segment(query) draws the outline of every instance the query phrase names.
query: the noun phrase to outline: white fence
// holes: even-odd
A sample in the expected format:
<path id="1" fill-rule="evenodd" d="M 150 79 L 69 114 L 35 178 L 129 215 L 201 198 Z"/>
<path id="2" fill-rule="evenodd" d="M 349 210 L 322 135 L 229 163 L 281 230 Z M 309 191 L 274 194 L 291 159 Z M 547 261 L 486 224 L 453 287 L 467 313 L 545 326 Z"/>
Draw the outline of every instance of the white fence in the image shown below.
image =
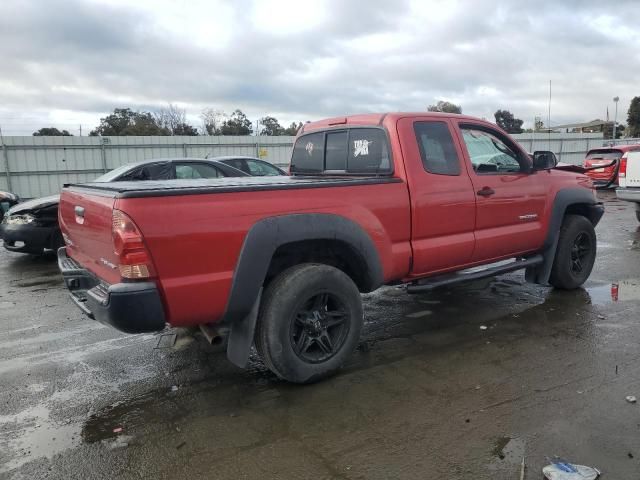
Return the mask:
<path id="1" fill-rule="evenodd" d="M 64 183 L 87 182 L 107 171 L 124 164 L 152 158 L 181 157 L 197 157 L 229 155 L 257 156 L 280 166 L 288 165 L 294 137 L 257 137 L 253 136 L 225 137 L 204 136 L 132 137 L 40 137 L 12 136 L 1 137 L 0 180 L 0 189 L 15 192 L 23 198 L 33 198 L 58 193 Z M 576 164 L 581 163 L 588 149 L 603 145 L 602 134 L 522 134 L 513 136 L 527 151 L 544 150 L 553 150 L 561 161 Z"/>
<path id="2" fill-rule="evenodd" d="M 152 158 L 189 157 L 201 158 L 228 155 L 255 156 L 279 165 L 288 165 L 293 137 L 219 136 L 174 136 L 86 137 L 43 137 L 9 136 L 2 139 L 2 157 L 0 161 L 0 190 L 9 190 L 24 198 L 33 198 L 58 193 L 64 183 L 88 182 L 105 172 L 124 164 Z"/>
<path id="3" fill-rule="evenodd" d="M 555 153 L 559 161 L 571 164 L 581 164 L 585 158 L 586 152 L 590 149 L 600 147 L 604 145 L 603 133 L 553 133 L 549 134 L 545 133 L 527 133 L 512 135 L 524 149 L 531 153 L 537 150 L 550 150 Z"/>

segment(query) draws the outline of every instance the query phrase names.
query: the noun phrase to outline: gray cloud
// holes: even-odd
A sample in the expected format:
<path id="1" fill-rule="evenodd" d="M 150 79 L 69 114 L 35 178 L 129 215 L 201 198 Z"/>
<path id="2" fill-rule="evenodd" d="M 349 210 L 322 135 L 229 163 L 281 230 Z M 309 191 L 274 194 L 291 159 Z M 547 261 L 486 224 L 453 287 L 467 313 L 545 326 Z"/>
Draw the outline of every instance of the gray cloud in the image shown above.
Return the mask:
<path id="1" fill-rule="evenodd" d="M 196 42 L 190 25 L 177 22 L 169 32 L 157 26 L 156 19 L 163 9 L 109 5 L 79 0 L 39 2 L 32 0 L 5 0 L 0 7 L 0 122 L 6 133 L 26 133 L 55 119 L 63 126 L 94 118 L 93 122 L 116 107 L 153 108 L 170 102 L 184 105 L 193 117 L 207 106 L 229 111 L 239 106 L 254 118 L 275 113 L 284 121 L 313 119 L 332 115 L 381 110 L 420 110 L 442 98 L 460 102 L 465 113 L 491 118 L 497 108 L 507 108 L 530 124 L 534 115 L 545 113 L 549 79 L 553 86 L 552 124 L 603 117 L 613 95 L 621 96 L 618 119 L 623 121 L 630 99 L 639 92 L 636 79 L 640 71 L 640 29 L 633 23 L 640 10 L 636 2 L 618 1 L 614 10 L 603 2 L 585 1 L 499 2 L 484 0 L 447 5 L 448 12 L 442 12 L 437 2 L 327 1 L 323 19 L 285 35 L 273 29 L 256 28 L 251 18 L 252 3 L 233 2 L 232 27 L 227 38 L 221 35 L 220 46 Z M 61 120 L 50 112 L 68 111 Z M 274 16 L 287 15 L 287 10 L 275 11 Z M 269 26 L 270 19 L 259 19 Z"/>

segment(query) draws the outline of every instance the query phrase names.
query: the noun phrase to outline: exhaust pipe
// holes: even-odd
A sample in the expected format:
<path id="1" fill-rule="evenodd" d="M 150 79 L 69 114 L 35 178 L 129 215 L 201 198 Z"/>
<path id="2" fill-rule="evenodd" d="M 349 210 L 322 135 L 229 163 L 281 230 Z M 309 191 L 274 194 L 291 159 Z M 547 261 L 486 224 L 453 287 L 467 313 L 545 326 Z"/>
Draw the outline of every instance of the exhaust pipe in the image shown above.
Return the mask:
<path id="1" fill-rule="evenodd" d="M 208 324 L 199 324 L 200 330 L 210 345 L 217 347 L 225 345 L 227 339 L 228 329 L 220 329 L 212 326 Z"/>

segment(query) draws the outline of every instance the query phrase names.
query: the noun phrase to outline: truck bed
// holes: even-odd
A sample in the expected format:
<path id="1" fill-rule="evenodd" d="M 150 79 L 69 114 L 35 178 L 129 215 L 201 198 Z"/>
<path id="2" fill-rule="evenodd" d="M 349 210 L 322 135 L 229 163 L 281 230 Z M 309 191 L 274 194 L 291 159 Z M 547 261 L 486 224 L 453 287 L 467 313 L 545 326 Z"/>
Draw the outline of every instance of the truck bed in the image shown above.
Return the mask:
<path id="1" fill-rule="evenodd" d="M 231 177 L 214 179 L 188 180 L 136 181 L 99 183 L 67 184 L 63 187 L 70 187 L 74 190 L 90 190 L 94 193 L 101 192 L 105 195 L 117 198 L 131 198 L 207 194 L 253 191 L 299 189 L 367 185 L 403 182 L 399 178 L 387 176 L 352 176 L 348 177 L 306 176 L 268 176 L 266 177 Z"/>

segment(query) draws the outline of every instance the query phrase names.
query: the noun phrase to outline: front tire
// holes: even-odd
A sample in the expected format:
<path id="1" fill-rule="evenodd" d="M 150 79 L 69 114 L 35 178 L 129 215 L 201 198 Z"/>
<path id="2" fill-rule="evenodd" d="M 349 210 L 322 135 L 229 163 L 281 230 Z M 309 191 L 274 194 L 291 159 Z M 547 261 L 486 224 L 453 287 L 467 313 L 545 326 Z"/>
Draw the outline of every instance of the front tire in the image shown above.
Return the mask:
<path id="1" fill-rule="evenodd" d="M 570 290 L 580 287 L 588 278 L 595 262 L 597 245 L 595 231 L 593 225 L 586 217 L 578 215 L 567 215 L 564 219 L 560 232 L 558 244 L 549 282 L 553 287 Z"/>
<path id="2" fill-rule="evenodd" d="M 267 367 L 282 379 L 295 383 L 310 383 L 331 375 L 337 371 L 354 350 L 359 339 L 363 321 L 362 300 L 357 287 L 348 275 L 337 268 L 322 264 L 307 263 L 291 267 L 277 276 L 266 289 L 261 302 L 255 341 L 257 348 Z"/>

